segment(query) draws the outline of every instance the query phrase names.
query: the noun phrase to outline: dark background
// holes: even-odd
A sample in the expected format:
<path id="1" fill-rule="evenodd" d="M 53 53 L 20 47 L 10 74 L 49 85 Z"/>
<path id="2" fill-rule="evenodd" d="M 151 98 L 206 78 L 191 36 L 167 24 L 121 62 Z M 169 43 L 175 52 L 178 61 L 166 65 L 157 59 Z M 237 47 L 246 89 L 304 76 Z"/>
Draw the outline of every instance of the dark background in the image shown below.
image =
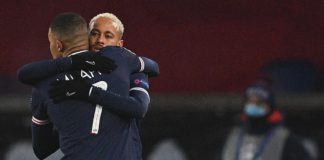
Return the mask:
<path id="1" fill-rule="evenodd" d="M 322 68 L 324 67 L 323 49 L 324 7 L 323 1 L 319 0 L 308 1 L 304 0 L 243 0 L 206 0 L 202 1 L 192 0 L 183 1 L 175 0 L 148 0 L 132 1 L 128 0 L 88 1 L 83 0 L 57 1 L 51 1 L 35 0 L 31 1 L 14 0 L 1 2 L 1 21 L 0 25 L 1 31 L 1 37 L 0 74 L 15 74 L 16 69 L 23 64 L 39 59 L 50 58 L 49 47 L 47 37 L 49 23 L 55 15 L 62 12 L 71 11 L 79 13 L 89 21 L 95 15 L 102 12 L 112 12 L 119 16 L 125 26 L 125 36 L 126 46 L 138 54 L 152 58 L 159 62 L 161 70 L 161 77 L 152 80 L 152 92 L 217 92 L 240 91 L 254 79 L 259 72 L 260 67 L 276 58 L 300 58 L 307 59 Z"/>
<path id="2" fill-rule="evenodd" d="M 294 67 L 279 73 L 273 73 L 275 81 L 280 106 L 285 112 L 287 116 L 287 124 L 293 131 L 302 136 L 309 137 L 319 144 L 320 151 L 324 151 L 323 135 L 323 106 L 324 32 L 324 0 L 318 0 L 225 0 L 206 0 L 202 1 L 192 0 L 141 0 L 137 1 L 123 0 L 94 1 L 76 0 L 65 1 L 43 0 L 24 1 L 20 0 L 1 1 L 0 18 L 0 35 L 1 39 L 0 48 L 0 85 L 1 111 L 0 124 L 2 128 L 0 140 L 0 153 L 4 153 L 8 145 L 21 139 L 30 139 L 29 120 L 30 113 L 27 100 L 30 88 L 18 83 L 15 76 L 17 69 L 24 64 L 37 60 L 51 58 L 47 36 L 49 24 L 56 14 L 69 11 L 80 13 L 88 21 L 97 14 L 103 12 L 111 12 L 117 15 L 125 25 L 125 35 L 124 39 L 127 47 L 139 55 L 152 58 L 159 63 L 161 75 L 157 78 L 153 78 L 150 82 L 151 86 L 152 104 L 149 112 L 143 123 L 142 131 L 145 156 L 159 139 L 167 137 L 176 137 L 192 159 L 207 159 L 219 149 L 228 130 L 234 123 L 235 115 L 239 112 L 240 97 L 245 87 L 249 84 L 259 75 L 269 70 L 265 69 L 271 62 L 281 60 L 293 61 L 293 64 L 304 64 L 304 68 Z"/>

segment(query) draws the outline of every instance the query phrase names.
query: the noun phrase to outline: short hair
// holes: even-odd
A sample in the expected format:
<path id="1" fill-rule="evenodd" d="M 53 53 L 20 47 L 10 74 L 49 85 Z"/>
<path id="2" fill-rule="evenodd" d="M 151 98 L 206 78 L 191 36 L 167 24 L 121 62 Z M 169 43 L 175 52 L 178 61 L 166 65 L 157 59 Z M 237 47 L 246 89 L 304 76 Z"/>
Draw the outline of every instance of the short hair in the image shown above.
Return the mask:
<path id="1" fill-rule="evenodd" d="M 57 38 L 62 40 L 63 41 L 67 41 L 72 42 L 77 39 L 78 36 L 82 35 L 87 34 L 88 31 L 87 24 L 86 20 L 80 15 L 76 13 L 70 12 L 65 12 L 67 13 L 62 13 L 56 16 L 52 22 L 51 21 L 50 27 L 51 31 Z"/>
<path id="2" fill-rule="evenodd" d="M 103 13 L 99 14 L 92 18 L 90 22 L 89 23 L 89 27 L 91 31 L 93 27 L 95 22 L 98 18 L 105 18 L 109 19 L 113 22 L 113 26 L 115 27 L 117 31 L 121 33 L 121 37 L 123 35 L 124 31 L 124 26 L 120 19 L 115 15 L 111 13 Z"/>

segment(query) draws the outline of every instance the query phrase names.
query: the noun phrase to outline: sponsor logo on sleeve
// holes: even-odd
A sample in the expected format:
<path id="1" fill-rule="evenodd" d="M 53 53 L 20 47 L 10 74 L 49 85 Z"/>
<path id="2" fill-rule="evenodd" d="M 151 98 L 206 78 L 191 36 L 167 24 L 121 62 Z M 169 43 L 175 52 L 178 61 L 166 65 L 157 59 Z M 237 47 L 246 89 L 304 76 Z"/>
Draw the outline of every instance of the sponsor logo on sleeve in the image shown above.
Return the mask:
<path id="1" fill-rule="evenodd" d="M 149 88 L 149 84 L 145 81 L 140 79 L 135 79 L 134 82 L 136 85 L 144 85 L 145 88 Z"/>

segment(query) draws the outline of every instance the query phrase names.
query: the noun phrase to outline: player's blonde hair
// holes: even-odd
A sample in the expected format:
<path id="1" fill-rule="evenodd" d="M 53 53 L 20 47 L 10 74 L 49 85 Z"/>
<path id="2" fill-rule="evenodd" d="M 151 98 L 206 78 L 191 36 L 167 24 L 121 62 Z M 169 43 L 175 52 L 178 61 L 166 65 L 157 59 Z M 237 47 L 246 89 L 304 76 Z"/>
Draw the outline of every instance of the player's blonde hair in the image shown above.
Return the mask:
<path id="1" fill-rule="evenodd" d="M 121 37 L 123 35 L 124 31 L 124 26 L 123 24 L 117 16 L 111 13 L 102 13 L 100 14 L 99 14 L 94 17 L 93 17 L 89 23 L 89 27 L 90 31 L 92 30 L 95 22 L 98 18 L 105 18 L 109 19 L 114 23 L 112 23 L 114 27 L 115 27 L 117 31 L 121 33 Z"/>

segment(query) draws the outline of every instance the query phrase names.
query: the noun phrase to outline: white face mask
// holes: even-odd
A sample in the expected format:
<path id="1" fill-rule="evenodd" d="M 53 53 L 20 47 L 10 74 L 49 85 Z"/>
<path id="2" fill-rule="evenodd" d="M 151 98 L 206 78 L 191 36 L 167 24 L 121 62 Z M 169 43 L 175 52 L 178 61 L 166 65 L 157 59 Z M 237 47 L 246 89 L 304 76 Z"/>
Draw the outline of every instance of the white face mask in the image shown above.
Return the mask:
<path id="1" fill-rule="evenodd" d="M 244 108 L 244 111 L 247 116 L 254 117 L 256 118 L 265 116 L 268 112 L 268 111 L 265 106 L 256 104 L 257 103 L 248 103 L 250 104 L 246 104 Z"/>

